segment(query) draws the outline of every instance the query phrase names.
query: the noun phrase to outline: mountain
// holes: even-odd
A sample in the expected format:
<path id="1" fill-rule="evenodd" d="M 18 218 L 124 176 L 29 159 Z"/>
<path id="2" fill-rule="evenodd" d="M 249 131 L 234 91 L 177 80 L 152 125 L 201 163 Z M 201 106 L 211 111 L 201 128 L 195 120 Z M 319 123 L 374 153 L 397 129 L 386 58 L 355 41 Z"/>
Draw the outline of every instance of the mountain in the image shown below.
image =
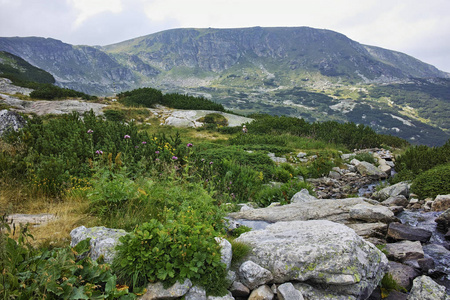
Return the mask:
<path id="1" fill-rule="evenodd" d="M 403 53 L 361 44 L 333 31 L 303 27 L 264 28 L 255 27 L 232 29 L 173 29 L 102 47 L 74 46 L 56 40 L 35 37 L 21 38 L 0 38 L 0 49 L 21 57 L 32 64 L 49 72 L 54 76 L 58 85 L 97 95 L 110 95 L 117 92 L 148 86 L 167 92 L 187 93 L 206 97 L 222 104 L 228 109 L 245 114 L 256 112 L 291 115 L 313 121 L 331 120 L 355 122 L 373 126 L 378 132 L 397 135 L 414 142 L 435 145 L 443 144 L 449 137 L 450 127 L 445 115 L 450 111 L 450 100 L 445 93 L 430 94 L 429 90 L 450 87 L 449 74 Z M 426 86 L 426 90 L 420 90 L 420 102 L 413 91 L 421 85 Z"/>

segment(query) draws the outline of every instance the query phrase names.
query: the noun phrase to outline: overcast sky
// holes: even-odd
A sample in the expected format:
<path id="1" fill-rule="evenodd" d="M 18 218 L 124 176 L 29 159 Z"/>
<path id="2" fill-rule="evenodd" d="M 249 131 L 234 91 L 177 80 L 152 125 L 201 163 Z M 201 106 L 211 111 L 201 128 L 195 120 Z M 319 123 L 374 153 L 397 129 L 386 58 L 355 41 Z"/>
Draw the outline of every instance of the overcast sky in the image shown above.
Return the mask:
<path id="1" fill-rule="evenodd" d="M 168 29 L 195 27 L 231 28 L 259 26 L 264 27 L 287 26 L 306 26 L 337 31 L 360 43 L 377 46 L 406 53 L 434 66 L 444 71 L 450 72 L 450 0 L 260 0 L 0 0 L 0 37 L 21 36 L 35 36 L 55 38 L 67 43 L 78 45 L 106 45 Z"/>

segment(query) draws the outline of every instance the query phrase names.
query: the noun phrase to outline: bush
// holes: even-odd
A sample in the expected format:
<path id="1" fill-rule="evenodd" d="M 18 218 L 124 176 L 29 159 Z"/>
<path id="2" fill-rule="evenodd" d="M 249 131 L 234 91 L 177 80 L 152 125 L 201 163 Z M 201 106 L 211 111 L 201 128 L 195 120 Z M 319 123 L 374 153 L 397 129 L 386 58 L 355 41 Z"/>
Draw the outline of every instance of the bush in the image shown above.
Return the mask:
<path id="1" fill-rule="evenodd" d="M 376 161 L 372 154 L 368 152 L 362 152 L 355 155 L 354 158 L 360 161 L 364 161 L 372 164 L 376 164 Z"/>
<path id="2" fill-rule="evenodd" d="M 261 207 L 265 207 L 269 206 L 272 202 L 278 202 L 282 204 L 286 204 L 290 203 L 291 198 L 298 192 L 305 188 L 309 190 L 310 193 L 313 193 L 313 188 L 306 182 L 297 179 L 293 179 L 286 183 L 285 183 L 279 187 L 275 187 L 267 186 L 260 190 L 255 197 L 255 202 Z"/>
<path id="3" fill-rule="evenodd" d="M 30 93 L 30 97 L 36 99 L 45 99 L 50 100 L 66 98 L 70 97 L 71 98 L 81 98 L 87 100 L 94 100 L 98 97 L 88 95 L 84 93 L 69 89 L 63 88 L 58 87 L 51 84 L 41 84 L 37 89 Z"/>
<path id="4" fill-rule="evenodd" d="M 206 124 L 213 124 L 219 126 L 226 126 L 228 125 L 228 121 L 222 114 L 216 113 L 210 113 L 203 117 L 197 120 L 197 121 L 202 122 Z"/>
<path id="5" fill-rule="evenodd" d="M 434 168 L 424 172 L 416 177 L 411 186 L 412 191 L 416 194 L 422 199 L 429 197 L 435 197 L 441 194 L 450 194 L 450 164 L 435 166 Z"/>
<path id="6" fill-rule="evenodd" d="M 108 109 L 109 110 L 104 110 L 104 115 L 106 119 L 106 120 L 111 121 L 121 122 L 125 121 L 125 115 L 124 111 L 123 111 Z"/>

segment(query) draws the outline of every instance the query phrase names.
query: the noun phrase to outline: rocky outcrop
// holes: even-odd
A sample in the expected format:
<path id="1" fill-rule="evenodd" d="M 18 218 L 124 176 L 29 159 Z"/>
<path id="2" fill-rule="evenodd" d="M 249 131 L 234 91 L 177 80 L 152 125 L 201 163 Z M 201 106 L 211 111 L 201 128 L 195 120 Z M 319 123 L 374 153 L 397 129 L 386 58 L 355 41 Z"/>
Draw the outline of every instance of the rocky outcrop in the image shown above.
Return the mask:
<path id="1" fill-rule="evenodd" d="M 21 116 L 16 112 L 8 110 L 0 110 L 0 137 L 2 136 L 9 131 L 16 131 L 24 127 L 26 123 L 23 117 Z"/>
<path id="2" fill-rule="evenodd" d="M 263 268 L 270 271 L 273 277 L 273 282 L 280 283 L 295 281 L 306 282 L 316 288 L 320 286 L 335 295 L 345 295 L 352 299 L 366 299 L 382 277 L 387 267 L 387 259 L 376 247 L 360 238 L 354 231 L 344 225 L 322 220 L 320 221 L 304 221 L 280 222 L 268 226 L 265 230 L 251 231 L 240 236 L 237 240 L 252 245 L 252 251 L 248 259 Z"/>
<path id="3" fill-rule="evenodd" d="M 435 282 L 428 276 L 421 276 L 414 279 L 412 288 L 409 295 L 407 299 L 410 300 L 450 300 L 450 296 L 446 294 L 445 287 L 441 286 Z"/>
<path id="4" fill-rule="evenodd" d="M 397 196 L 401 195 L 407 197 L 409 196 L 410 187 L 410 183 L 406 182 L 402 182 L 395 184 L 382 189 L 381 190 L 374 193 L 373 192 L 372 198 L 377 199 L 381 201 L 387 200 L 388 198 Z"/>

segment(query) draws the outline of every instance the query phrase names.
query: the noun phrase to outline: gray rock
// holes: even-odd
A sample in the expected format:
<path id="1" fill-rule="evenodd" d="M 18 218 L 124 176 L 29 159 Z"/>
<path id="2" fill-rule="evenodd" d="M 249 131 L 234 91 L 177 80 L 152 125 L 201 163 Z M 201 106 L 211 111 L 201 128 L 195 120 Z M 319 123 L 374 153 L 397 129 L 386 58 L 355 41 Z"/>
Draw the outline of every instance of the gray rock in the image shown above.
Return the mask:
<path id="1" fill-rule="evenodd" d="M 146 292 L 140 299 L 140 300 L 169 299 L 176 299 L 183 296 L 188 293 L 188 292 L 192 286 L 192 282 L 187 278 L 183 283 L 176 282 L 174 285 L 166 289 L 163 286 L 162 282 L 150 283 L 146 288 Z"/>
<path id="2" fill-rule="evenodd" d="M 407 240 L 414 241 L 427 242 L 431 238 L 432 232 L 427 230 L 399 223 L 390 223 L 387 236 L 396 240 Z"/>
<path id="3" fill-rule="evenodd" d="M 319 199 L 315 198 L 316 197 L 310 195 L 308 190 L 307 189 L 303 189 L 299 192 L 298 192 L 291 198 L 290 202 L 293 203 L 302 203 L 306 202 L 319 201 Z"/>
<path id="4" fill-rule="evenodd" d="M 443 246 L 438 244 L 428 244 L 423 246 L 424 253 L 429 256 L 433 258 L 434 261 L 436 266 L 436 270 L 440 271 L 444 273 L 450 274 L 450 251 Z"/>
<path id="5" fill-rule="evenodd" d="M 300 151 L 297 155 L 298 158 L 303 158 L 307 156 L 307 153 L 301 152 Z"/>
<path id="6" fill-rule="evenodd" d="M 227 240 L 223 238 L 220 238 L 216 237 L 215 239 L 217 243 L 219 243 L 221 247 L 221 261 L 226 265 L 227 269 L 229 269 L 231 265 L 232 255 L 232 247 L 231 243 Z"/>
<path id="7" fill-rule="evenodd" d="M 232 285 L 229 289 L 233 296 L 236 297 L 248 297 L 250 293 L 250 291 L 245 285 L 238 281 L 234 281 Z"/>
<path id="8" fill-rule="evenodd" d="M 362 220 L 368 222 L 383 222 L 388 223 L 394 221 L 395 219 L 394 213 L 389 209 L 387 207 L 378 205 L 378 206 L 367 204 L 358 204 L 350 208 L 349 214 L 352 219 Z"/>
<path id="9" fill-rule="evenodd" d="M 209 296 L 208 295 L 207 300 L 235 300 L 235 298 L 231 295 L 230 291 L 227 295 L 223 296 L 219 297 L 221 296 Z"/>
<path id="10" fill-rule="evenodd" d="M 409 300 L 449 300 L 450 296 L 446 295 L 446 291 L 445 287 L 440 285 L 433 281 L 430 277 L 426 276 L 421 276 L 414 279 L 412 288 L 408 297 L 406 298 Z"/>
<path id="11" fill-rule="evenodd" d="M 412 285 L 413 279 L 420 275 L 418 271 L 411 267 L 403 264 L 391 261 L 389 261 L 389 269 L 388 273 L 392 275 L 392 277 L 398 284 L 404 288 L 409 291 L 411 289 Z"/>
<path id="12" fill-rule="evenodd" d="M 408 199 L 403 195 L 399 195 L 395 196 L 392 196 L 382 202 L 383 205 L 390 206 L 399 206 L 406 207 L 409 203 Z"/>
<path id="13" fill-rule="evenodd" d="M 271 288 L 267 285 L 263 285 L 253 290 L 248 299 L 249 300 L 271 300 L 274 298 L 274 294 Z"/>
<path id="14" fill-rule="evenodd" d="M 282 221 L 301 221 L 318 219 L 344 223 L 349 219 L 349 212 L 350 208 L 357 204 L 367 203 L 364 198 L 349 198 L 345 199 L 324 199 L 320 200 L 320 205 L 317 205 L 317 201 L 294 203 L 282 206 L 266 208 L 262 208 L 249 211 L 232 213 L 228 215 L 232 219 L 239 220 L 237 219 L 265 221 L 271 223 Z"/>
<path id="15" fill-rule="evenodd" d="M 328 176 L 331 178 L 335 179 L 339 179 L 341 176 L 341 174 L 335 171 L 330 171 Z"/>
<path id="16" fill-rule="evenodd" d="M 189 290 L 186 294 L 184 299 L 187 300 L 207 300 L 206 292 L 203 288 L 196 286 L 191 287 Z"/>
<path id="17" fill-rule="evenodd" d="M 388 253 L 387 257 L 391 260 L 397 261 L 399 262 L 403 262 L 407 260 L 415 260 L 423 258 L 424 254 L 422 246 L 420 242 L 418 241 L 413 242 L 409 241 L 403 241 L 395 243 L 387 243 L 385 249 Z"/>
<path id="18" fill-rule="evenodd" d="M 79 242 L 88 238 L 91 238 L 90 243 L 91 248 L 90 253 L 90 257 L 94 260 L 98 259 L 101 255 L 104 257 L 105 262 L 111 263 L 114 257 L 116 252 L 115 248 L 119 243 L 119 238 L 123 236 L 128 234 L 125 230 L 117 229 L 111 229 L 104 227 L 96 227 L 88 228 L 81 226 L 72 230 L 70 234 L 71 238 L 71 247 L 73 247 L 79 243 Z"/>
<path id="19" fill-rule="evenodd" d="M 9 223 L 11 227 L 16 226 L 28 224 L 34 227 L 36 227 L 47 223 L 53 220 L 57 217 L 56 216 L 52 214 L 47 214 L 43 213 L 45 214 L 15 214 L 9 215 L 6 217 L 7 223 Z"/>
<path id="20" fill-rule="evenodd" d="M 360 297 L 356 296 L 346 295 L 337 295 L 329 292 L 325 290 L 320 289 L 320 287 L 316 288 L 310 285 L 304 283 L 298 282 L 294 282 L 293 285 L 295 289 L 299 290 L 304 298 L 304 299 L 311 300 L 355 300 L 368 299 L 364 295 Z"/>
<path id="21" fill-rule="evenodd" d="M 277 295 L 279 300 L 304 300 L 303 296 L 302 296 L 301 292 L 296 289 L 295 288 L 292 283 L 288 282 L 289 283 L 280 284 L 282 285 L 278 286 L 278 291 Z"/>
<path id="22" fill-rule="evenodd" d="M 270 225 L 264 230 L 244 233 L 237 240 L 251 245 L 253 249 L 248 259 L 272 272 L 274 282 L 281 283 L 292 281 L 307 281 L 322 285 L 330 293 L 337 295 L 358 296 L 365 295 L 367 298 L 383 276 L 387 266 L 387 258 L 372 244 L 367 242 L 361 238 L 351 229 L 344 225 L 324 220 L 304 221 L 280 222 Z"/>
<path id="23" fill-rule="evenodd" d="M 252 290 L 261 285 L 263 285 L 269 282 L 274 278 L 271 272 L 252 261 L 245 261 L 239 268 L 239 273 L 240 281 L 251 290 Z"/>
<path id="24" fill-rule="evenodd" d="M 23 117 L 18 114 L 17 112 L 8 110 L 4 109 L 6 110 L 0 110 L 0 137 L 4 135 L 6 133 L 10 131 L 17 131 L 25 126 L 26 122 Z"/>
<path id="25" fill-rule="evenodd" d="M 372 164 L 369 163 L 364 161 L 361 161 L 360 163 L 356 165 L 356 167 L 359 173 L 364 176 L 373 176 L 381 178 L 385 178 L 387 177 L 386 173 L 382 171 Z"/>
<path id="26" fill-rule="evenodd" d="M 374 237 L 379 238 L 384 238 L 386 234 L 388 227 L 388 225 L 384 223 L 378 222 L 376 223 L 353 223 L 347 224 L 345 225 L 349 227 L 352 229 L 360 236 L 366 238 Z"/>
<path id="27" fill-rule="evenodd" d="M 374 193 L 373 193 L 372 197 L 381 201 L 383 201 L 391 197 L 395 196 L 402 195 L 408 198 L 409 197 L 410 185 L 408 182 L 402 182 L 395 184 L 382 189 L 381 190 Z"/>
<path id="28" fill-rule="evenodd" d="M 433 202 L 431 209 L 434 211 L 444 211 L 450 208 L 450 194 L 448 195 L 438 195 Z"/>

